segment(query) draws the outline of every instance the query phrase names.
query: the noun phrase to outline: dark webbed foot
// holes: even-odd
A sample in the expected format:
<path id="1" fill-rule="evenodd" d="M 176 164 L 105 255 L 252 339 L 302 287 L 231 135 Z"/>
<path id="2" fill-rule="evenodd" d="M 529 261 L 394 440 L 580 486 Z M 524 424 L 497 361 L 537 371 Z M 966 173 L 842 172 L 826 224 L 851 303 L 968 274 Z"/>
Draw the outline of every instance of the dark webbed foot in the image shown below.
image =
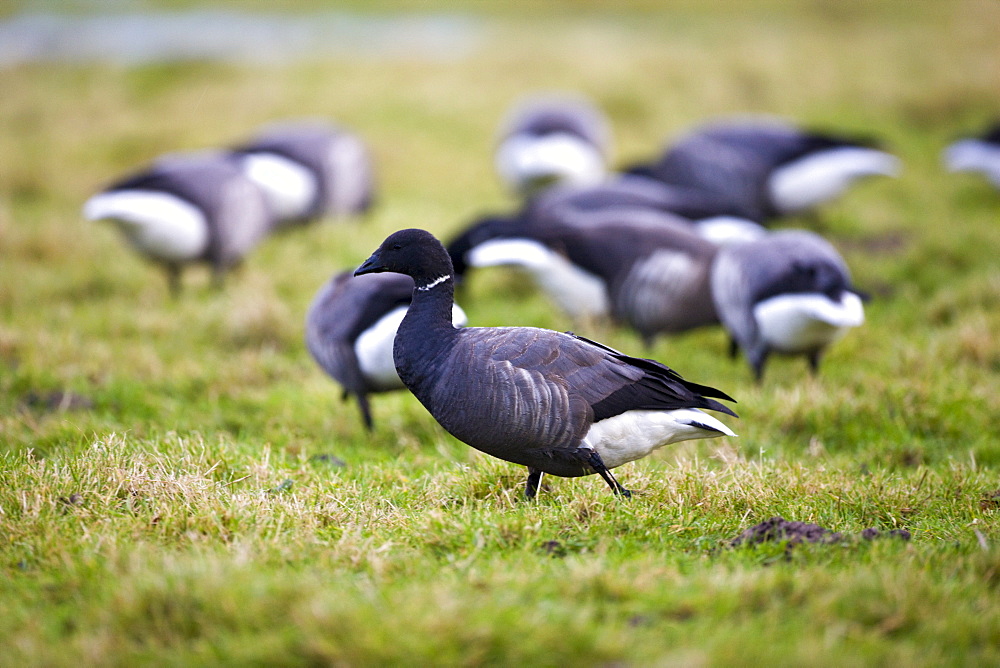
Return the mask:
<path id="1" fill-rule="evenodd" d="M 621 485 L 606 466 L 598 453 L 595 450 L 590 456 L 587 463 L 602 477 L 609 486 L 614 494 L 619 495 L 625 498 L 631 498 L 632 492 Z"/>
<path id="2" fill-rule="evenodd" d="M 531 501 L 535 498 L 543 476 L 543 472 L 537 469 L 531 468 L 529 467 L 525 490 L 525 497 Z"/>

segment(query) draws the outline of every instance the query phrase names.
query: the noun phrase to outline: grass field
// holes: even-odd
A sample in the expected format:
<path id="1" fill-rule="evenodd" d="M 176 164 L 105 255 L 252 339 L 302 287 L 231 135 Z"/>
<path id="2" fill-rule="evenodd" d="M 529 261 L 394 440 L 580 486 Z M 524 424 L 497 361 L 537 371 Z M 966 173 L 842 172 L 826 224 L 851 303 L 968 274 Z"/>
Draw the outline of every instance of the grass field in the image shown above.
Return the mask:
<path id="1" fill-rule="evenodd" d="M 1000 111 L 1000 6 L 993 1 L 932 2 L 682 3 L 513 4 L 485 10 L 477 3 L 435 2 L 432 11 L 461 15 L 473 48 L 445 58 L 368 54 L 267 65 L 192 62 L 134 65 L 86 63 L 23 64 L 0 72 L 0 665 L 650 665 L 1000 665 L 1000 195 L 980 178 L 943 172 L 939 150 L 960 133 L 979 130 Z M 628 352 L 658 358 L 690 378 L 736 396 L 739 438 L 685 443 L 615 472 L 637 495 L 628 502 L 612 497 L 600 478 L 549 479 L 536 504 L 521 500 L 524 469 L 480 455 L 445 434 L 410 395 L 374 396 L 375 432 L 366 435 L 356 410 L 312 362 L 301 338 L 310 298 L 330 274 L 361 262 L 390 231 L 422 226 L 446 238 L 479 213 L 513 207 L 491 169 L 492 135 L 505 109 L 522 94 L 541 89 L 577 90 L 592 97 L 613 121 L 616 163 L 644 157 L 696 122 L 728 113 L 772 112 L 815 126 L 882 136 L 905 163 L 902 178 L 864 183 L 814 218 L 784 223 L 818 228 L 842 250 L 860 287 L 873 293 L 865 324 L 831 349 L 819 378 L 810 378 L 802 360 L 775 359 L 758 387 L 745 364 L 729 361 L 718 328 L 660 340 L 647 352 L 629 331 L 606 327 L 583 333 Z M 365 135 L 378 159 L 381 197 L 369 220 L 345 224 L 329 222 L 274 237 L 218 292 L 204 270 L 189 273 L 181 300 L 170 300 L 162 273 L 129 253 L 111 227 L 83 222 L 80 204 L 105 182 L 165 151 L 225 144 L 274 119 L 307 115 L 333 118 Z M 475 275 L 462 296 L 472 324 L 570 326 L 526 281 L 498 270 Z M 728 546 L 745 528 L 778 515 L 848 534 L 836 544 Z M 855 538 L 869 528 L 909 530 L 912 540 Z M 314 3 L 289 1 L 279 7 L 307 11 Z"/>

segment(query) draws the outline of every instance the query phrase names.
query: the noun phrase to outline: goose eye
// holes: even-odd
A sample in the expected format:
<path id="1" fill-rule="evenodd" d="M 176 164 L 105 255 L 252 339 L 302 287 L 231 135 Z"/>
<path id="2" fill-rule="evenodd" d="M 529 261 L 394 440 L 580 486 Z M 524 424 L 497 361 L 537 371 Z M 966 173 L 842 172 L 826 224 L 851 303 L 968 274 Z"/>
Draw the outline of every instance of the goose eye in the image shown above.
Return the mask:
<path id="1" fill-rule="evenodd" d="M 398 243 L 397 243 L 393 245 L 392 249 L 395 250 L 400 250 L 402 247 L 402 245 Z"/>

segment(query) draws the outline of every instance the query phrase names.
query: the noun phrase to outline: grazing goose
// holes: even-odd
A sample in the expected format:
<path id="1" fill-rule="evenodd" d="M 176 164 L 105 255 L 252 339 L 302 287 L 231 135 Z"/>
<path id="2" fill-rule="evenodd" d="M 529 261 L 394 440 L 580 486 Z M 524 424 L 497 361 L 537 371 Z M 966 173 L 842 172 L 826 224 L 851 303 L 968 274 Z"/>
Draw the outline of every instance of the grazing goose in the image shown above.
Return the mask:
<path id="1" fill-rule="evenodd" d="M 732 212 L 755 221 L 808 211 L 844 193 L 852 183 L 864 177 L 879 175 L 896 176 L 901 168 L 898 158 L 873 146 L 871 142 L 802 130 L 786 123 L 770 120 L 741 119 L 713 124 L 697 129 L 670 146 L 660 158 L 651 163 L 636 165 L 627 171 L 673 184 L 701 190 Z"/>
<path id="2" fill-rule="evenodd" d="M 706 193 L 696 189 L 664 183 L 654 179 L 624 173 L 597 185 L 583 186 L 556 186 L 542 192 L 528 202 L 521 216 L 538 217 L 561 206 L 584 211 L 597 211 L 617 207 L 646 209 L 673 214 L 692 221 L 696 233 L 717 244 L 748 240 L 761 236 L 765 230 L 760 224 L 740 216 L 735 206 L 728 208 Z"/>
<path id="3" fill-rule="evenodd" d="M 852 288 L 848 269 L 838 252 L 826 241 L 814 233 L 802 230 L 785 230 L 771 233 L 756 241 L 726 246 L 720 249 L 713 266 L 711 279 L 712 291 L 719 317 L 731 336 L 734 355 L 738 347 L 743 349 L 758 381 L 762 379 L 766 359 L 771 352 L 807 356 L 813 373 L 817 372 L 820 356 L 825 348 L 845 333 L 846 329 L 862 324 L 864 317 L 861 297 Z"/>
<path id="4" fill-rule="evenodd" d="M 543 95 L 530 98 L 516 106 L 502 123 L 495 155 L 495 166 L 503 182 L 513 191 L 523 196 L 529 196 L 555 183 L 592 184 L 601 181 L 605 177 L 609 137 L 609 131 L 604 115 L 586 99 L 569 96 Z"/>
<path id="5" fill-rule="evenodd" d="M 369 151 L 360 137 L 341 128 L 321 122 L 302 121 L 277 123 L 264 127 L 254 139 L 233 149 L 247 175 L 262 187 L 282 223 L 304 222 L 324 216 L 345 217 L 365 213 L 372 204 L 374 188 L 373 167 Z"/>
<path id="6" fill-rule="evenodd" d="M 305 338 L 308 349 L 320 367 L 344 388 L 344 399 L 353 394 L 358 402 L 366 428 L 370 431 L 373 425 L 367 394 L 405 388 L 395 369 L 392 353 L 393 343 L 398 327 L 405 314 L 413 293 L 413 280 L 401 274 L 385 274 L 354 277 L 351 270 L 334 276 L 318 291 L 307 313 Z M 463 326 L 467 320 L 464 311 L 455 303 L 452 319 L 454 326 Z"/>
<path id="7" fill-rule="evenodd" d="M 1000 189 L 1000 122 L 978 137 L 970 137 L 954 142 L 947 147 L 944 156 L 946 165 L 949 170 L 954 172 L 963 171 L 978 172 L 984 175 L 994 187 Z"/>
<path id="8" fill-rule="evenodd" d="M 106 219 L 114 223 L 137 251 L 165 267 L 172 295 L 180 294 L 180 271 L 184 265 L 196 262 L 206 262 L 211 266 L 216 284 L 221 284 L 224 273 L 242 260 L 245 255 L 268 234 L 274 222 L 273 214 L 262 191 L 244 175 L 229 156 L 219 153 L 189 153 L 163 156 L 146 169 L 117 181 L 89 199 L 83 207 L 83 215 L 90 220 Z"/>
<path id="9" fill-rule="evenodd" d="M 448 247 L 454 263 L 462 267 L 514 266 L 528 273 L 542 291 L 577 323 L 610 317 L 634 327 L 649 346 L 658 333 L 677 333 L 718 322 L 710 290 L 710 268 L 718 246 L 696 235 L 688 222 L 666 212 L 622 207 L 585 211 L 564 208 L 549 210 L 547 219 L 487 219 L 456 238 Z"/>
<path id="10" fill-rule="evenodd" d="M 543 473 L 571 477 L 599 473 L 616 494 L 630 494 L 608 470 L 640 458 L 665 445 L 682 440 L 735 434 L 724 424 L 700 409 L 736 414 L 713 398 L 733 400 L 721 391 L 684 380 L 677 373 L 656 361 L 634 358 L 575 335 L 527 327 L 454 328 L 451 319 L 454 289 L 453 269 L 447 251 L 429 232 L 409 228 L 390 235 L 355 273 L 392 272 L 410 275 L 415 284 L 411 306 L 399 326 L 393 353 L 398 376 L 438 422 L 456 438 L 489 455 L 528 467 L 527 497 L 535 496 Z"/>

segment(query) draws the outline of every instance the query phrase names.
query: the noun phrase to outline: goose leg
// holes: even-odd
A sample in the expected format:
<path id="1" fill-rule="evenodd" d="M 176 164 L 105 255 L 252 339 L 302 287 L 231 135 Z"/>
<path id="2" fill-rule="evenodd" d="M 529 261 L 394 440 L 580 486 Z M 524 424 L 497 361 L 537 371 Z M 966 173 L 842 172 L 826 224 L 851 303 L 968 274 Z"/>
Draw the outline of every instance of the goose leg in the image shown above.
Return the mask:
<path id="1" fill-rule="evenodd" d="M 755 382 L 759 384 L 763 381 L 764 367 L 770 352 L 768 348 L 763 347 L 749 352 L 748 356 L 754 375 Z"/>
<path id="2" fill-rule="evenodd" d="M 181 284 L 181 270 L 178 264 L 170 263 L 166 265 L 166 271 L 169 291 L 172 299 L 176 299 L 180 296 L 182 287 Z"/>
<path id="3" fill-rule="evenodd" d="M 525 497 L 528 499 L 533 499 L 535 498 L 543 476 L 543 472 L 537 469 L 528 467 L 528 476 L 525 489 Z"/>
<path id="4" fill-rule="evenodd" d="M 809 368 L 812 375 L 815 376 L 818 374 L 821 352 L 818 350 L 809 354 L 808 358 Z"/>
<path id="5" fill-rule="evenodd" d="M 214 290 L 220 291 L 224 288 L 226 268 L 220 265 L 213 265 L 211 275 L 211 285 Z"/>
<path id="6" fill-rule="evenodd" d="M 622 496 L 629 499 L 632 495 L 631 491 L 623 487 L 616 479 L 605 465 L 599 454 L 595 451 L 593 451 L 587 463 L 602 477 L 609 486 L 614 494 Z"/>

